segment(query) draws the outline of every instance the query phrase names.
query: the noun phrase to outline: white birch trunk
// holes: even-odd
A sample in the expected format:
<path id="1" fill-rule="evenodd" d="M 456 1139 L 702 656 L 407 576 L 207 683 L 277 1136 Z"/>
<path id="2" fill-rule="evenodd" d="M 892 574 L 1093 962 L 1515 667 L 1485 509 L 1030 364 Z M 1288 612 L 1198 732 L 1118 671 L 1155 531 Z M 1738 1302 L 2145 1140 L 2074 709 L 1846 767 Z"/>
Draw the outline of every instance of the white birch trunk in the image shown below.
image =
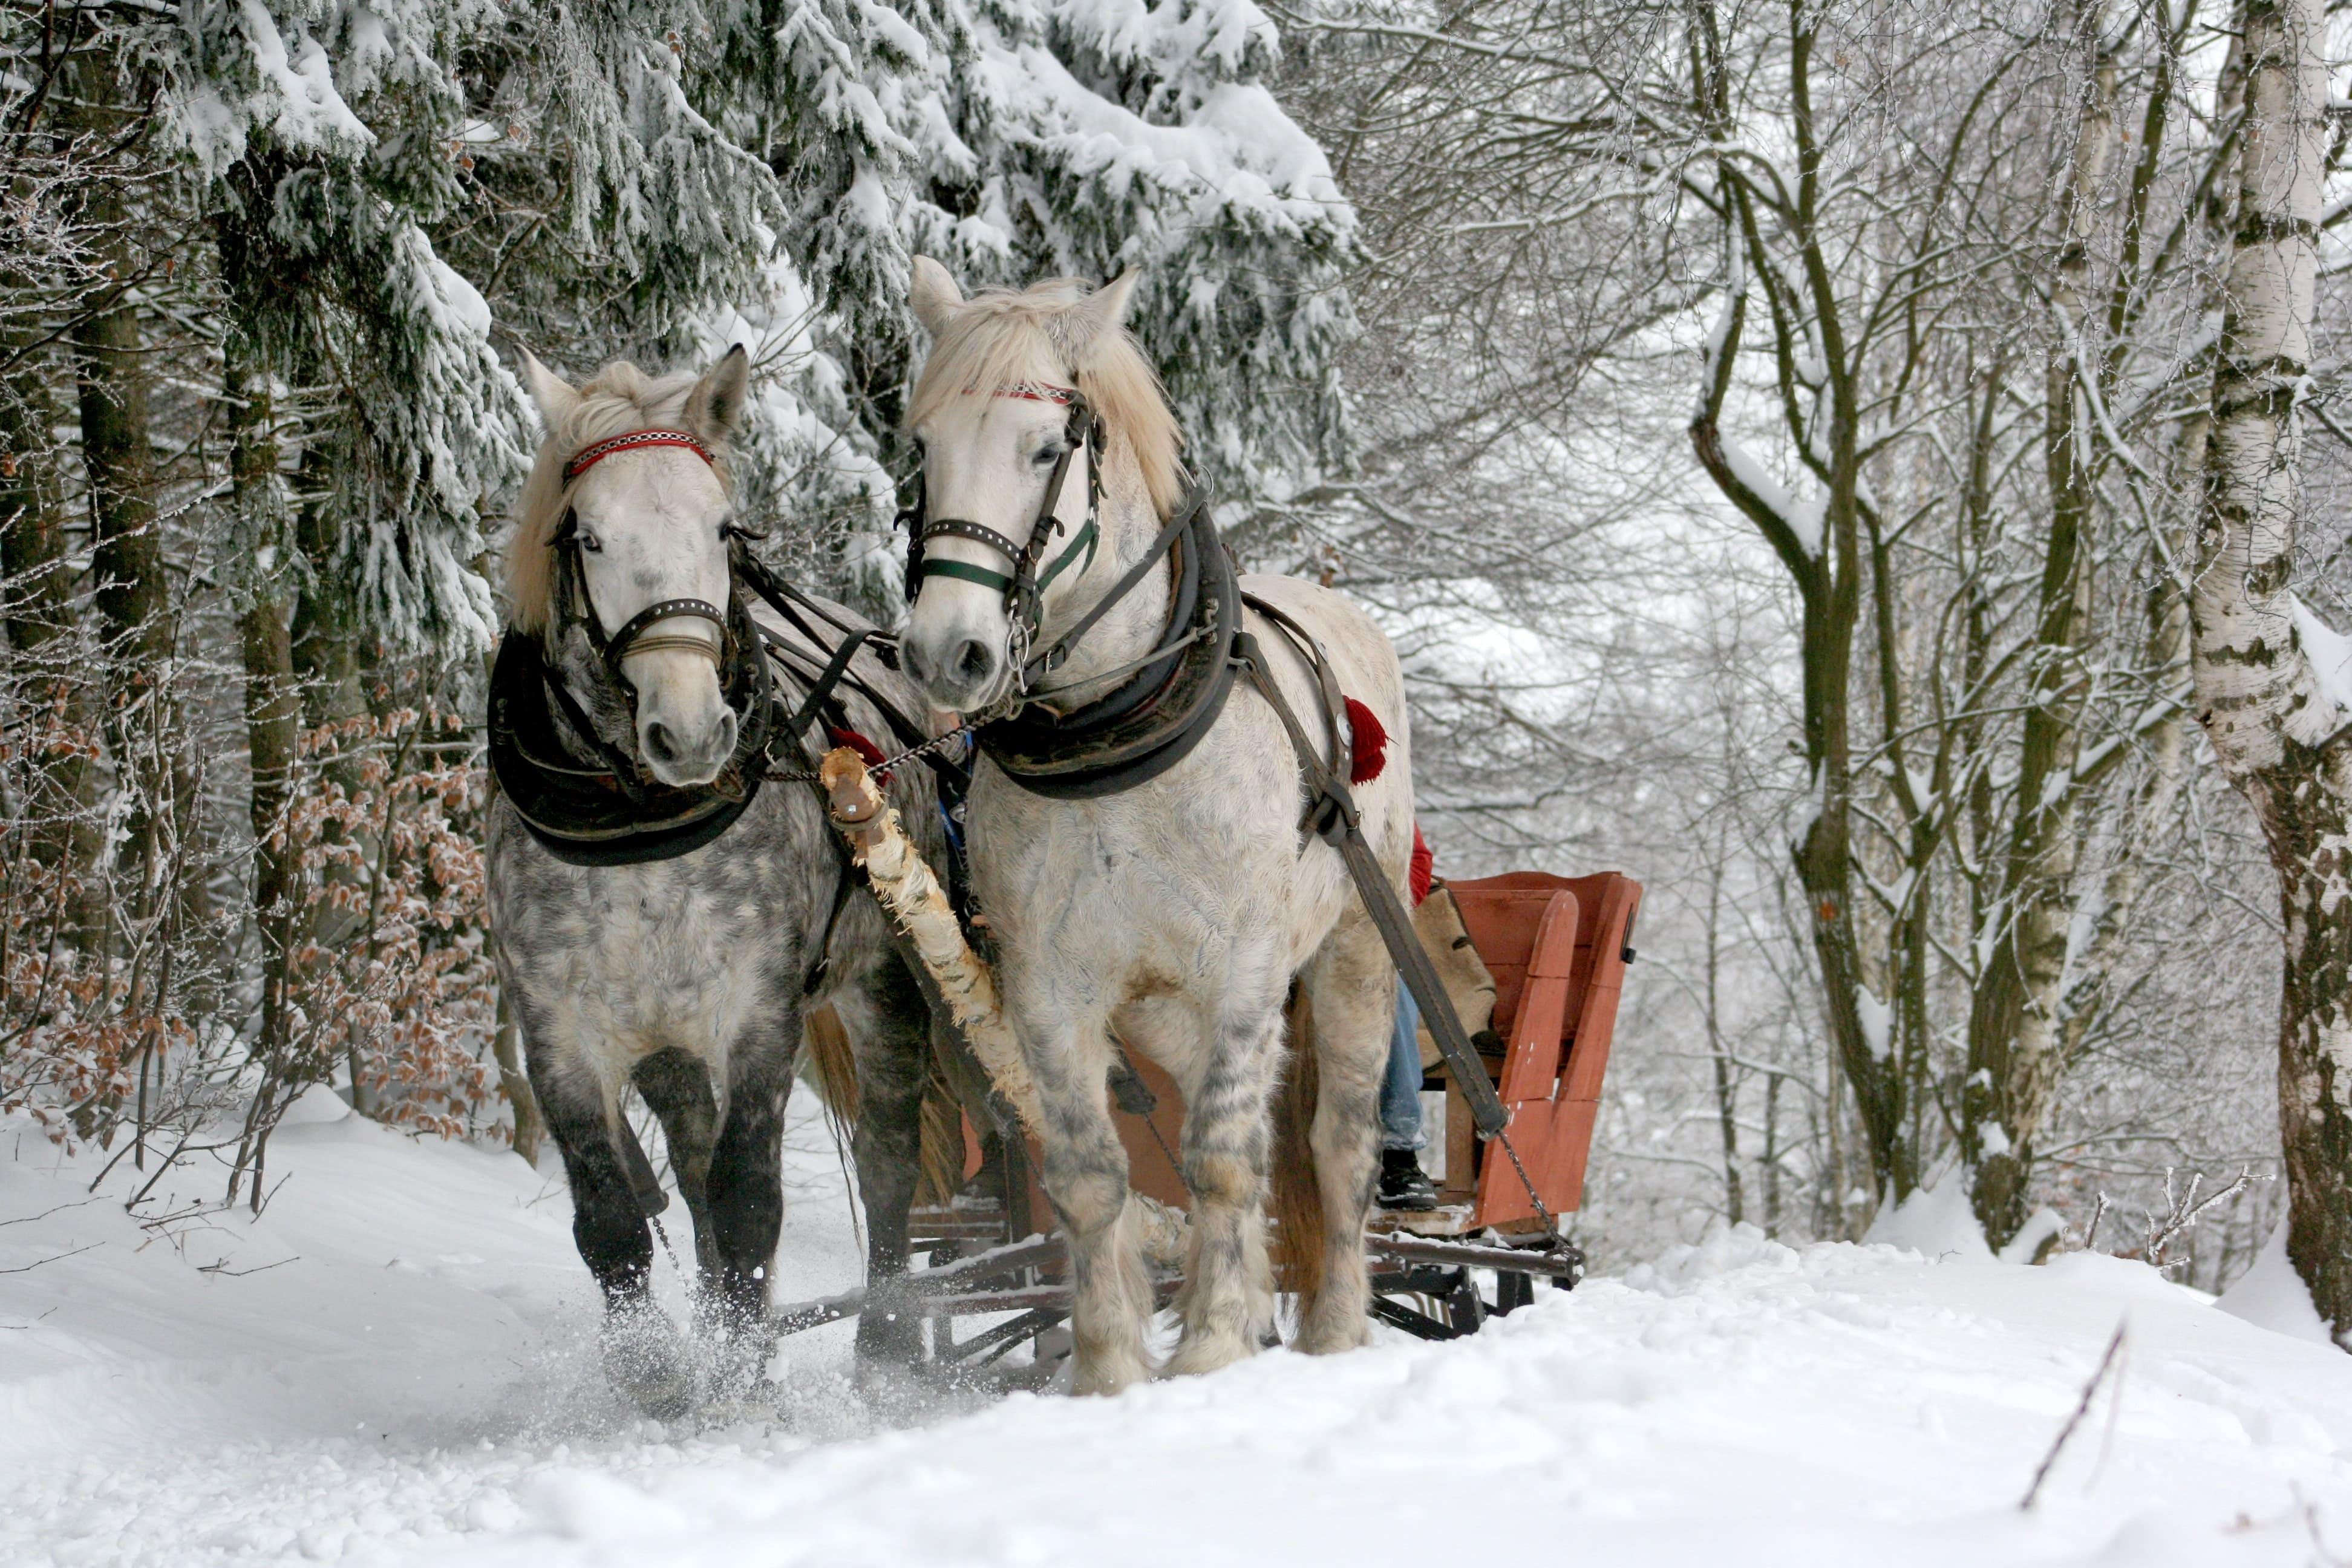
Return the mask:
<path id="1" fill-rule="evenodd" d="M 2352 749 L 2339 731 L 2347 717 L 2305 656 L 2288 582 L 2303 502 L 2301 431 L 2297 403 L 2305 380 L 2315 296 L 2316 237 L 2327 152 L 2325 0 L 2246 0 L 2242 37 L 2246 104 L 2236 220 L 2225 289 L 2225 323 L 2215 390 L 2199 566 L 2191 604 L 2198 712 L 2225 773 L 2248 799 L 2264 833 L 2279 880 L 2285 935 L 2280 1034 L 2281 1135 L 2289 1184 L 2288 1253 L 2340 1346 L 2352 1350 Z"/>

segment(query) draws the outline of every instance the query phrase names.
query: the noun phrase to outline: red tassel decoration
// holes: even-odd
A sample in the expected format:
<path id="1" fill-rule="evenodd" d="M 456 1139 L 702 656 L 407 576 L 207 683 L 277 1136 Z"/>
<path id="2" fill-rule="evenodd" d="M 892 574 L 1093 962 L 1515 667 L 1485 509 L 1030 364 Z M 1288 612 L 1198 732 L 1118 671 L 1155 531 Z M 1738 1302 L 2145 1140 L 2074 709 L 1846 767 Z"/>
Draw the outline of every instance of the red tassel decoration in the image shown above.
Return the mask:
<path id="1" fill-rule="evenodd" d="M 1351 736 L 1352 763 L 1349 781 L 1351 785 L 1366 784 L 1378 778 L 1383 770 L 1388 736 L 1383 726 L 1370 708 L 1350 696 L 1343 700 Z"/>

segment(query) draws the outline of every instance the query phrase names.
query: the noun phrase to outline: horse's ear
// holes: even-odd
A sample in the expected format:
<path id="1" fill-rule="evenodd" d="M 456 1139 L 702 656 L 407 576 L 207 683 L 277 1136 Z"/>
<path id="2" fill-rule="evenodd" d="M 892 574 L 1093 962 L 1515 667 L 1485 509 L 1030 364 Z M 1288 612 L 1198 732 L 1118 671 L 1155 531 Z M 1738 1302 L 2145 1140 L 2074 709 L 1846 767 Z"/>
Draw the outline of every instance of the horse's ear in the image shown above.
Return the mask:
<path id="1" fill-rule="evenodd" d="M 1061 345 L 1070 359 L 1073 368 L 1082 368 L 1091 360 L 1096 346 L 1122 328 L 1140 273 L 1131 268 L 1077 303 L 1061 316 Z"/>
<path id="2" fill-rule="evenodd" d="M 724 445 L 737 428 L 747 398 L 749 363 L 745 349 L 739 342 L 703 376 L 688 397 L 682 416 L 688 428 L 713 445 Z"/>
<path id="3" fill-rule="evenodd" d="M 551 433 L 560 428 L 580 405 L 581 394 L 541 363 L 526 348 L 520 348 L 526 384 L 541 416 L 543 423 Z"/>
<path id="4" fill-rule="evenodd" d="M 953 278 L 942 265 L 928 257 L 917 256 L 912 260 L 908 302 L 916 318 L 935 340 L 942 334 L 964 298 Z"/>

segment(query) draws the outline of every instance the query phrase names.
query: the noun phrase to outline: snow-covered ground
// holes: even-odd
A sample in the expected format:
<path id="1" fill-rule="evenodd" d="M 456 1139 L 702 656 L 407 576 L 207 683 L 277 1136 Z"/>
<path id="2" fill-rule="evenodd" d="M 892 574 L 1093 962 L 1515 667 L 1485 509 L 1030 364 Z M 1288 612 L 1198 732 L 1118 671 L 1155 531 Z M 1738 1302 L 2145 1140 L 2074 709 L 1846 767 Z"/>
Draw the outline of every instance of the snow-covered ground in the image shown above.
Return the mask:
<path id="1" fill-rule="evenodd" d="M 1436 1347 L 1398 1339 L 1325 1362 L 1275 1352 L 1211 1379 L 1152 1385 L 1105 1402 L 1032 1396 L 877 1409 L 855 1389 L 843 1328 L 787 1342 L 772 1401 L 668 1430 L 625 1414 L 605 1392 L 593 1349 L 592 1289 L 572 1249 L 562 1188 L 508 1154 L 407 1141 L 315 1099 L 272 1147 L 277 1192 L 264 1215 L 142 1227 L 27 1129 L 0 1128 L 0 1563 L 117 1564 L 296 1562 L 675 1564 L 1395 1563 L 1452 1560 L 1580 1564 L 2318 1564 L 2352 1558 L 2352 1357 L 2243 1322 L 2136 1264 L 2079 1254 L 2037 1268 L 1843 1245 L 1792 1251 L 1742 1231 L 1540 1302 L 1471 1340 Z M 852 1283 L 857 1250 L 834 1153 L 803 1111 L 779 1276 L 792 1296 Z M 2129 1324 L 2119 1404 L 2103 1392 L 2028 1514 L 2018 1503 L 2119 1321 Z"/>

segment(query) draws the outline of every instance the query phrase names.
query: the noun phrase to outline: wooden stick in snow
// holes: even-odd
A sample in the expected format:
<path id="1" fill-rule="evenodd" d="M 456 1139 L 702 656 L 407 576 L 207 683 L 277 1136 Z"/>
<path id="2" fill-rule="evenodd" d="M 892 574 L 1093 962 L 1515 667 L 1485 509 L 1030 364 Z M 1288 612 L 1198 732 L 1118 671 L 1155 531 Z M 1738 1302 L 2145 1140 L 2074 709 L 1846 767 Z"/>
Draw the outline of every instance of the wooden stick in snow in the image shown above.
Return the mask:
<path id="1" fill-rule="evenodd" d="M 2032 1510 L 2045 1480 L 2069 1439 L 2087 1413 L 2101 1385 L 2105 1380 L 2126 1342 L 2127 1321 L 2119 1321 L 2093 1375 L 2084 1388 L 2077 1405 L 2060 1431 L 2034 1473 L 2028 1490 L 2019 1506 L 2021 1511 Z"/>

